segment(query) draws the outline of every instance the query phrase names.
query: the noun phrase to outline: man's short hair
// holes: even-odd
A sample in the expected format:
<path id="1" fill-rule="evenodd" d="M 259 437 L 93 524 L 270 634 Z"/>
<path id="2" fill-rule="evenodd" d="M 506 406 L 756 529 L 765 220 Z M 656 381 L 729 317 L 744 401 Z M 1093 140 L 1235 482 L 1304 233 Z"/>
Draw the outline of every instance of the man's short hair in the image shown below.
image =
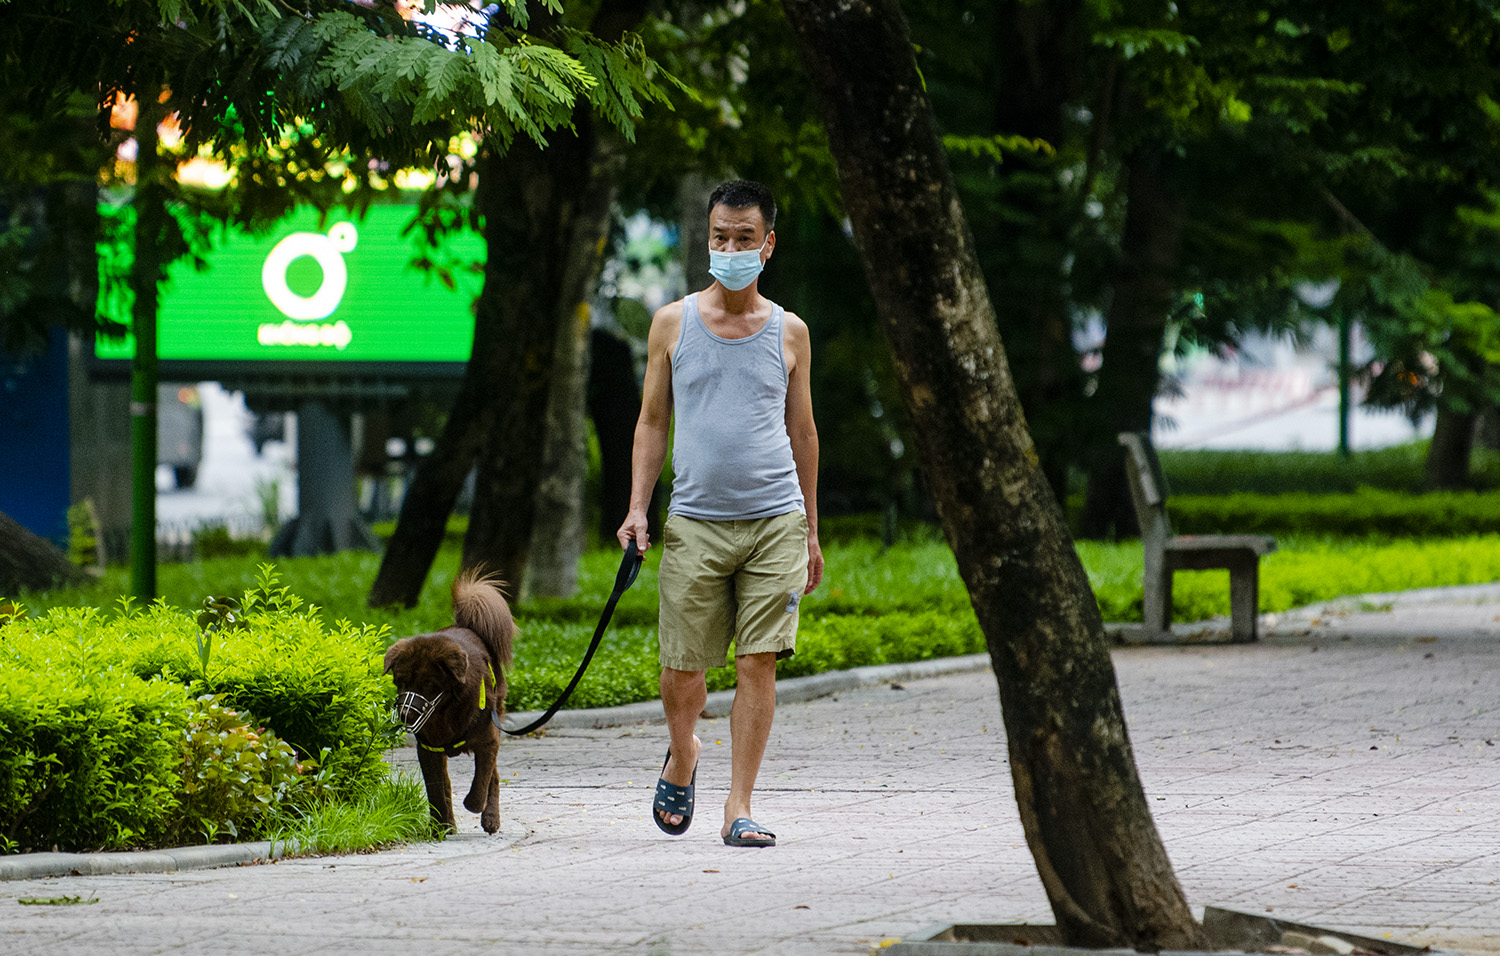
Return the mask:
<path id="1" fill-rule="evenodd" d="M 767 233 L 774 229 L 776 214 L 776 203 L 769 189 L 761 183 L 747 180 L 736 180 L 723 183 L 716 187 L 710 195 L 708 206 L 709 214 L 717 205 L 739 210 L 755 207 L 761 210 Z"/>

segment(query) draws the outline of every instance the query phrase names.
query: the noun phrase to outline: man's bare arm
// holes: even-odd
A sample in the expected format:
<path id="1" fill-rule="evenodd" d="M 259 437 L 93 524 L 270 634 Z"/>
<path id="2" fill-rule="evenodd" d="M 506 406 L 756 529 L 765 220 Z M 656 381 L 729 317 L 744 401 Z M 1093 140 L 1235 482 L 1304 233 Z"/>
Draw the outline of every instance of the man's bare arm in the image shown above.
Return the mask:
<path id="1" fill-rule="evenodd" d="M 675 346 L 681 325 L 682 305 L 677 301 L 661 308 L 653 318 L 648 338 L 647 359 L 641 411 L 635 431 L 632 452 L 632 474 L 629 510 L 617 534 L 623 549 L 633 539 L 642 553 L 650 547 L 647 513 L 655 486 L 660 477 L 665 460 L 672 413 L 671 368 L 671 351 Z"/>
<path id="2" fill-rule="evenodd" d="M 789 376 L 786 409 L 786 425 L 796 466 L 798 481 L 803 495 L 809 531 L 809 556 L 808 579 L 804 593 L 810 593 L 820 584 L 823 575 L 824 563 L 818 536 L 817 482 L 819 462 L 819 442 L 812 408 L 810 382 L 811 351 L 809 330 L 804 321 L 788 312 L 785 341 L 789 356 Z"/>

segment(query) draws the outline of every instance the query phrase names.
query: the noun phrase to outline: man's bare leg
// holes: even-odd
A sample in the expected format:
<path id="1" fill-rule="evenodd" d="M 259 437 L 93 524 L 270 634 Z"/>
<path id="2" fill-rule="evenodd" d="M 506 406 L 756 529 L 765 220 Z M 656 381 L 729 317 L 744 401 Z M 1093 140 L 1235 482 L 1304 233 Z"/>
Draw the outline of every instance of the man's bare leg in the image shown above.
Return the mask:
<path id="1" fill-rule="evenodd" d="M 730 794 L 725 806 L 724 825 L 720 834 L 727 837 L 730 823 L 739 817 L 751 818 L 751 797 L 772 727 L 776 701 L 775 680 L 776 655 L 773 651 L 736 657 L 737 687 L 731 711 L 732 771 Z M 757 831 L 746 831 L 743 836 L 753 837 L 770 835 Z"/>
<path id="2" fill-rule="evenodd" d="M 663 667 L 660 681 L 660 691 L 671 739 L 670 746 L 671 757 L 661 775 L 667 782 L 679 786 L 686 786 L 691 783 L 701 749 L 701 743 L 694 733 L 696 722 L 706 703 L 706 690 L 705 671 L 681 671 Z M 661 814 L 662 818 L 670 825 L 680 824 L 683 818 L 678 814 Z"/>

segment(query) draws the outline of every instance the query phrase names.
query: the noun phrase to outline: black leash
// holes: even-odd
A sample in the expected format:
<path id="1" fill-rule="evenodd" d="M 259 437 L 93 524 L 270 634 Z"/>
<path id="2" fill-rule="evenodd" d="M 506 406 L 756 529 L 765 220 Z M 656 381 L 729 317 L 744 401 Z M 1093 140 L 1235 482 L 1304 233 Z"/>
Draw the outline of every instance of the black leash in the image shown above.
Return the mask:
<path id="1" fill-rule="evenodd" d="M 604 608 L 590 644 L 572 680 L 553 704 L 538 718 L 523 728 L 516 730 L 501 727 L 505 733 L 515 736 L 527 735 L 545 725 L 566 702 L 581 679 L 599 645 L 619 599 L 635 580 L 642 562 L 636 543 L 632 539 L 626 547 L 612 592 Z"/>

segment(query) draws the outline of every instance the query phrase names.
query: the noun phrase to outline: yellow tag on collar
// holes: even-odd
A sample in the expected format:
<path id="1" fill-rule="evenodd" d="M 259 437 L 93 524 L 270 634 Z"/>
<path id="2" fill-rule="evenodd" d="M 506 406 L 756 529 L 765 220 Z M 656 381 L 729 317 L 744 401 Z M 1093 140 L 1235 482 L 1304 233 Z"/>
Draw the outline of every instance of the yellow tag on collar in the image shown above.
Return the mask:
<path id="1" fill-rule="evenodd" d="M 478 706 L 480 710 L 486 709 L 487 703 L 487 686 L 483 680 L 481 680 L 481 692 Z M 493 665 L 490 665 L 489 670 L 490 682 L 495 683 L 495 674 Z"/>

